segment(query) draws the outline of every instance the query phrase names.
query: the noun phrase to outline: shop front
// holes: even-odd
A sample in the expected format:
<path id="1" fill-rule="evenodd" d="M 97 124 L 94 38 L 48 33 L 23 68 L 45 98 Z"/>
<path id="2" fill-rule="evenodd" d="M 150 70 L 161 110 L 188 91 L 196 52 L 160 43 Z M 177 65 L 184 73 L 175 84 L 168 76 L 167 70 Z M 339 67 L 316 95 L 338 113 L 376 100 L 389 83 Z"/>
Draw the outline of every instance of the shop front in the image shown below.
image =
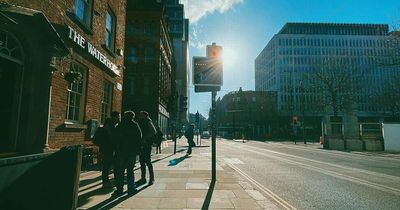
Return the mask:
<path id="1" fill-rule="evenodd" d="M 0 114 L 1 118 L 0 129 L 0 154 L 2 157 L 41 152 L 45 146 L 48 126 L 49 103 L 51 84 L 51 80 L 53 69 L 51 65 L 52 56 L 65 56 L 69 53 L 63 42 L 57 33 L 41 12 L 23 8 L 0 4 L 0 95 L 1 99 L 0 106 Z"/>

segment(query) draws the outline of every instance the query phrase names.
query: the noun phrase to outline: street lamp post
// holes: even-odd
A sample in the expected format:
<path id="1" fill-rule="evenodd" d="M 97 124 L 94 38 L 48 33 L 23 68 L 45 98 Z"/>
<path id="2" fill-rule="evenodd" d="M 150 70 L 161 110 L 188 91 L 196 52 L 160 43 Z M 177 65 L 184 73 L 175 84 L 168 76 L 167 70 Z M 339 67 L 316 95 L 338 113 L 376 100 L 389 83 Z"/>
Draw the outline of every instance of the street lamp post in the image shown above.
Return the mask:
<path id="1" fill-rule="evenodd" d="M 294 127 L 295 129 L 294 125 L 294 121 L 293 117 L 294 119 L 293 110 L 293 104 L 290 105 L 291 115 L 291 120 L 290 118 L 291 122 L 291 140 L 294 141 L 295 145 L 297 143 L 296 140 L 296 138 L 294 138 Z"/>
<path id="2" fill-rule="evenodd" d="M 302 96 L 301 94 L 301 98 L 302 102 L 301 100 L 302 114 L 302 121 L 301 125 L 302 127 L 302 134 L 304 142 L 304 144 L 307 144 L 307 142 L 305 134 L 305 94 L 304 90 L 303 81 L 300 81 L 300 89 Z"/>

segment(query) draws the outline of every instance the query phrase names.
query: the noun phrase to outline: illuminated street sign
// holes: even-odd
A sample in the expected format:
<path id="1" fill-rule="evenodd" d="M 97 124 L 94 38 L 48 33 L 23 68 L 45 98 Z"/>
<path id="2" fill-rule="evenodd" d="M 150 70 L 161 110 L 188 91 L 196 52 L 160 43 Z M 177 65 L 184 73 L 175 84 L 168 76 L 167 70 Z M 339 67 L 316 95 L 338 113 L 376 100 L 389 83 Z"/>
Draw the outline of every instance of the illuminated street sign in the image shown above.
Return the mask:
<path id="1" fill-rule="evenodd" d="M 193 57 L 193 84 L 196 86 L 222 86 L 222 80 L 223 76 L 222 72 L 222 63 L 221 59 L 217 58 L 201 57 Z"/>

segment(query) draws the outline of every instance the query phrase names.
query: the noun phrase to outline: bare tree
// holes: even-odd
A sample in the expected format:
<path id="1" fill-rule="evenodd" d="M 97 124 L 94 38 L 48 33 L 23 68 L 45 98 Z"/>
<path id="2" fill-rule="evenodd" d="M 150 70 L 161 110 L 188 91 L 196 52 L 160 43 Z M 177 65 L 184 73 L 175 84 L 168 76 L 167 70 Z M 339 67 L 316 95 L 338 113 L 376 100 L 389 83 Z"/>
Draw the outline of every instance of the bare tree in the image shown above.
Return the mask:
<path id="1" fill-rule="evenodd" d="M 396 117 L 397 114 L 400 114 L 400 73 L 399 69 L 400 65 L 400 33 L 399 24 L 393 25 L 392 30 L 387 38 L 384 43 L 385 51 L 384 55 L 378 59 L 378 64 L 383 67 L 385 71 L 391 71 L 390 76 L 386 77 L 382 88 L 378 89 L 379 91 L 375 94 L 374 98 L 384 107 L 385 111 L 390 111 L 392 117 Z"/>
<path id="2" fill-rule="evenodd" d="M 393 25 L 392 30 L 384 41 L 384 45 L 385 51 L 384 56 L 377 59 L 377 62 L 381 65 L 387 67 L 400 67 L 400 33 L 399 24 L 395 25 Z"/>
<path id="3" fill-rule="evenodd" d="M 389 78 L 387 78 L 385 82 L 381 92 L 379 92 L 376 96 L 376 100 L 377 100 L 383 105 L 384 109 L 391 112 L 391 116 L 394 117 L 400 115 L 400 73 Z"/>
<path id="4" fill-rule="evenodd" d="M 319 58 L 315 60 L 312 70 L 305 76 L 310 80 L 309 87 L 317 90 L 319 101 L 316 103 L 320 103 L 324 107 L 332 107 L 334 116 L 337 116 L 340 111 L 347 111 L 351 109 L 356 97 L 356 91 L 359 83 L 358 72 L 358 65 L 351 60 L 344 57 L 329 57 L 325 58 Z"/>

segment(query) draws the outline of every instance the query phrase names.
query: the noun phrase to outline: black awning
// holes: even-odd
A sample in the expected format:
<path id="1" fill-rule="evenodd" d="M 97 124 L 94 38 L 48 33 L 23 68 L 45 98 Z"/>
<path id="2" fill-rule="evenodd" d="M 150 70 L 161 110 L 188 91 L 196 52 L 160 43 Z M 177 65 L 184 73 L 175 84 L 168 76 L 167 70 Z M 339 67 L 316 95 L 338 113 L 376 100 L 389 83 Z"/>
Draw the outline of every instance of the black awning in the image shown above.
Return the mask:
<path id="1" fill-rule="evenodd" d="M 65 55 L 70 54 L 69 50 L 62 39 L 53 26 L 49 21 L 43 12 L 19 6 L 12 5 L 0 3 L 0 28 L 2 24 L 11 24 L 20 25 L 25 28 L 29 29 L 33 29 L 37 26 L 41 26 L 37 28 L 44 28 L 44 31 L 39 31 L 39 33 L 47 33 L 49 40 L 53 42 L 57 47 L 57 53 L 60 55 Z M 24 20 L 27 18 L 32 18 L 33 22 L 35 26 L 26 27 Z M 28 34 L 32 31 L 27 31 Z M 34 32 L 37 33 L 37 31 Z"/>

